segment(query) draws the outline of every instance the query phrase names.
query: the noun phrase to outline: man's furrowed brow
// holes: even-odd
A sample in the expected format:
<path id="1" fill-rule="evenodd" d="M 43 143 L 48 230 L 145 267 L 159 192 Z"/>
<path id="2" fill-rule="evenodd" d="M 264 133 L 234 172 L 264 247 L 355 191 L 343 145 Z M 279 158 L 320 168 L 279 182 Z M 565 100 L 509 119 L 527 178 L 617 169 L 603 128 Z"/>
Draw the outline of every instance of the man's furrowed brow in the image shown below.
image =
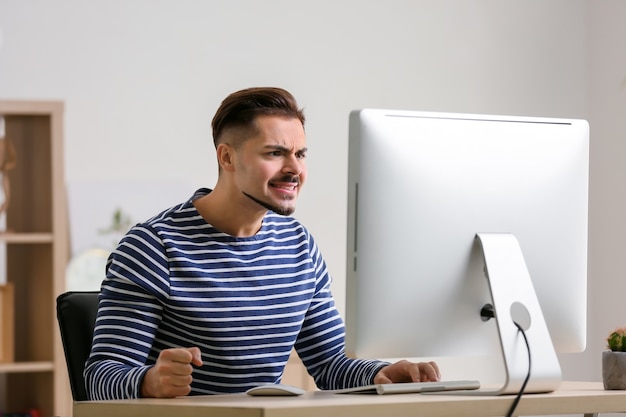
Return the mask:
<path id="1" fill-rule="evenodd" d="M 281 145 L 271 144 L 265 145 L 266 150 L 267 149 L 274 150 L 284 152 L 289 152 L 293 150 L 293 148 L 289 148 Z M 307 146 L 303 148 L 298 150 L 295 152 L 302 153 L 306 153 L 308 150 Z"/>
<path id="2" fill-rule="evenodd" d="M 265 148 L 271 150 L 276 150 L 284 152 L 291 150 L 285 146 L 273 144 L 268 144 L 270 145 L 265 145 Z"/>

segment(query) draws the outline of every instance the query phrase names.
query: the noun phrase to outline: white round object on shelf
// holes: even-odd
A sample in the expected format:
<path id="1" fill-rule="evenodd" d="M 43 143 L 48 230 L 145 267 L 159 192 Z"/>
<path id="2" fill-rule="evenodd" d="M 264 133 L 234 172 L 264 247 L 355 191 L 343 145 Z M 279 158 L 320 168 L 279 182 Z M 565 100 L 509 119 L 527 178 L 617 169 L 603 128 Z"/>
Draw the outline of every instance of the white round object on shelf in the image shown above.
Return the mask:
<path id="1" fill-rule="evenodd" d="M 109 251 L 99 248 L 92 248 L 79 253 L 71 259 L 67 267 L 66 274 L 66 291 L 98 291 L 105 276 L 105 272 L 106 262 L 110 253 Z"/>

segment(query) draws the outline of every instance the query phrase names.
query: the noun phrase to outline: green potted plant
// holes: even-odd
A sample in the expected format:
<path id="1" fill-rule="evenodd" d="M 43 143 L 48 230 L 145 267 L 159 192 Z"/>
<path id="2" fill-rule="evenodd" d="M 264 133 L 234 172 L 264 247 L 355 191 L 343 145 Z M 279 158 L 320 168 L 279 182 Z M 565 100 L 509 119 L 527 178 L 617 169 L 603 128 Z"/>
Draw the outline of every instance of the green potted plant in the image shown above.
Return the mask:
<path id="1" fill-rule="evenodd" d="M 607 340 L 608 350 L 604 351 L 602 357 L 602 371 L 604 388 L 608 390 L 622 390 L 626 389 L 626 327 L 621 327 L 614 330 L 608 335 Z"/>

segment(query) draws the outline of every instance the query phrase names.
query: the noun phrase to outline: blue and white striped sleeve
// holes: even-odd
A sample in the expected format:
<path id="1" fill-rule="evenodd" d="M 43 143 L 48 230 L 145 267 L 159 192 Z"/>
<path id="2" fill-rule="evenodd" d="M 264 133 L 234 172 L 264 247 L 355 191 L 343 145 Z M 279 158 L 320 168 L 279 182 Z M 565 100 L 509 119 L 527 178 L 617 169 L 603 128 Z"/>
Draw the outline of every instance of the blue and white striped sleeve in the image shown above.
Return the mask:
<path id="1" fill-rule="evenodd" d="M 339 389 L 367 385 L 373 383 L 374 376 L 389 363 L 375 360 L 348 358 L 345 353 L 345 325 L 336 308 L 330 288 L 331 280 L 327 267 L 312 237 L 309 235 L 311 254 L 316 269 L 317 283 L 316 293 L 312 301 L 296 344 L 296 349 L 300 357 L 320 389 Z"/>
<path id="2" fill-rule="evenodd" d="M 107 275 L 102 285 L 91 353 L 86 365 L 85 374 L 86 388 L 90 400 L 98 400 L 133 398 L 140 397 L 141 380 L 156 358 L 149 357 L 162 312 L 160 299 L 168 296 L 168 279 L 167 263 L 161 241 L 151 229 L 142 227 L 135 227 L 121 242 L 109 259 L 107 266 Z"/>

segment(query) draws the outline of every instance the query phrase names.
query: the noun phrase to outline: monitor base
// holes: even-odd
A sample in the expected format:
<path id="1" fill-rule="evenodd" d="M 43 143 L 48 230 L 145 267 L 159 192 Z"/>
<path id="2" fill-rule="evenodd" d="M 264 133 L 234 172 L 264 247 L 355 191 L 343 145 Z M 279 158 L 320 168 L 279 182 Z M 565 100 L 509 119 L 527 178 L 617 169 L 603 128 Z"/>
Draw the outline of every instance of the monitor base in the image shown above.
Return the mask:
<path id="1" fill-rule="evenodd" d="M 476 236 L 482 249 L 485 265 L 485 274 L 488 281 L 493 303 L 493 316 L 496 320 L 506 375 L 503 386 L 492 390 L 481 390 L 472 395 L 488 395 L 513 394 L 520 391 L 529 371 L 528 352 L 524 339 L 515 322 L 523 328 L 528 340 L 532 365 L 530 371 L 530 377 L 524 391 L 530 393 L 552 392 L 558 388 L 562 379 L 560 365 L 519 244 L 515 236 L 509 233 L 478 233 Z M 489 314 L 483 308 L 483 318 Z"/>

